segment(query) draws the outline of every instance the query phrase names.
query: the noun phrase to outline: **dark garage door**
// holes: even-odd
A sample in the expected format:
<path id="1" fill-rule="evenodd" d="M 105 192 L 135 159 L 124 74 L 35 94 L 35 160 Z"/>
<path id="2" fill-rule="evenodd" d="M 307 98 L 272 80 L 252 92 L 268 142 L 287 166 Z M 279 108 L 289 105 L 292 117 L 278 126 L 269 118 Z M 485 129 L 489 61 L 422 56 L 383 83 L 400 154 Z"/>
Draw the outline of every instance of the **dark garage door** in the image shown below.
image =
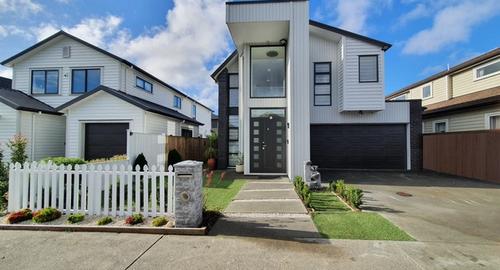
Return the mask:
<path id="1" fill-rule="evenodd" d="M 100 158 L 108 158 L 117 155 L 126 154 L 127 146 L 127 140 L 126 131 L 129 127 L 129 123 L 90 123 L 85 125 L 85 159 L 88 160 Z"/>
<path id="2" fill-rule="evenodd" d="M 311 157 L 313 164 L 319 165 L 320 168 L 343 169 L 400 169 L 402 170 L 406 168 L 406 129 L 405 125 L 311 125 Z"/>

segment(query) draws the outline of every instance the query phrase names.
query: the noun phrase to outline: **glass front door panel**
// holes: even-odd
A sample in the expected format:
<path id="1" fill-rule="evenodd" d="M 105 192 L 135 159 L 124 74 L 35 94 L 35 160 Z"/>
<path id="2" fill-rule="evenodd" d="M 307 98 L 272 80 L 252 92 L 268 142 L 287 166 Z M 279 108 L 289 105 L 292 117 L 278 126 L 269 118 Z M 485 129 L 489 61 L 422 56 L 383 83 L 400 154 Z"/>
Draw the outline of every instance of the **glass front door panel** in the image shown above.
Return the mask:
<path id="1" fill-rule="evenodd" d="M 250 159 L 250 171 L 253 173 L 286 173 L 286 124 L 285 109 L 251 109 L 250 150 L 251 148 Z"/>

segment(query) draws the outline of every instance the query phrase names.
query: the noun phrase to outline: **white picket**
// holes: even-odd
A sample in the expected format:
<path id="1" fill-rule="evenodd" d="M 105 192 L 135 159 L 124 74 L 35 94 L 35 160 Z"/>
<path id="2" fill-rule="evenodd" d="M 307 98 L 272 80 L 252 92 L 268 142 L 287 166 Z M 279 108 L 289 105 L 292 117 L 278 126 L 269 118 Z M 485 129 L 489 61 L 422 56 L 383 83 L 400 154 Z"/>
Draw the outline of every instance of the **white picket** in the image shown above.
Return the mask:
<path id="1" fill-rule="evenodd" d="M 36 209 L 35 207 L 36 189 L 37 185 L 36 180 L 36 176 L 35 171 L 37 164 L 38 163 L 34 162 L 31 164 L 30 171 L 30 192 L 29 197 L 30 195 L 29 201 L 29 205 L 28 207 L 32 209 Z"/>
<path id="2" fill-rule="evenodd" d="M 27 208 L 28 206 L 28 202 L 29 182 L 29 163 L 25 163 L 23 167 L 22 174 L 22 208 Z"/>
<path id="3" fill-rule="evenodd" d="M 140 174 L 142 174 L 143 190 L 143 215 L 147 217 L 149 214 L 148 208 L 149 202 L 148 181 L 149 183 L 149 170 L 147 166 L 144 166 L 143 170 L 145 171 Z"/>
<path id="4" fill-rule="evenodd" d="M 38 210 L 42 208 L 43 208 L 42 203 L 42 196 L 44 181 L 43 169 L 43 165 L 41 164 L 40 164 L 36 167 L 35 172 L 37 180 L 37 192 L 36 199 L 37 201 L 36 208 L 34 209 Z"/>
<path id="5" fill-rule="evenodd" d="M 76 213 L 79 208 L 79 198 L 80 180 L 81 170 L 80 165 L 76 164 L 72 174 L 73 182 L 73 212 Z"/>
<path id="6" fill-rule="evenodd" d="M 125 180 L 126 182 L 125 175 L 125 167 L 122 163 L 122 165 L 120 165 L 120 178 L 119 198 L 119 216 L 123 216 L 125 213 L 125 195 L 124 197 L 125 191 Z"/>
<path id="7" fill-rule="evenodd" d="M 133 211 L 132 207 L 133 207 L 132 201 L 133 197 L 133 180 L 134 180 L 133 175 L 135 174 L 131 173 L 128 173 L 128 179 L 127 198 L 127 211 L 128 215 L 131 215 Z M 132 172 L 132 167 L 133 166 L 129 165 L 127 170 L 128 172 Z"/>
<path id="8" fill-rule="evenodd" d="M 106 164 L 104 168 L 104 194 L 103 201 L 104 199 L 103 206 L 104 204 L 103 214 L 107 216 L 109 212 L 109 195 L 110 181 L 109 164 Z"/>
<path id="9" fill-rule="evenodd" d="M 140 184 L 141 178 L 140 167 L 138 164 L 135 168 L 135 174 L 134 172 L 135 182 L 135 212 L 138 213 L 140 212 L 140 206 L 141 208 L 140 199 Z"/>
<path id="10" fill-rule="evenodd" d="M 111 203 L 112 201 L 111 210 L 111 214 L 112 216 L 116 216 L 117 204 L 117 166 L 115 165 L 113 165 L 111 169 L 111 178 L 112 184 L 111 182 L 112 188 L 112 198 Z"/>
<path id="11" fill-rule="evenodd" d="M 81 201 L 80 199 L 81 205 L 79 213 L 86 213 L 87 207 L 87 190 L 88 176 L 87 167 L 86 165 L 82 165 L 81 168 L 82 172 L 81 189 Z"/>
<path id="12" fill-rule="evenodd" d="M 175 208 L 174 205 L 174 178 L 175 174 L 174 174 L 172 165 L 171 164 L 168 168 L 168 173 L 165 175 L 168 175 L 167 179 L 168 179 L 167 198 L 167 210 L 169 213 L 173 213 Z"/>
<path id="13" fill-rule="evenodd" d="M 95 173 L 94 186 L 96 188 L 95 193 L 94 199 L 95 199 L 94 203 L 96 215 L 100 215 L 101 214 L 102 206 L 102 197 L 103 179 L 104 179 L 102 171 L 103 169 L 102 165 L 98 165 Z"/>
<path id="14" fill-rule="evenodd" d="M 158 176 L 157 168 L 154 164 L 151 168 L 152 173 L 151 176 L 151 199 L 152 207 L 151 212 L 152 210 L 152 216 L 156 216 L 157 214 L 157 174 Z"/>
<path id="15" fill-rule="evenodd" d="M 160 208 L 160 214 L 162 214 L 162 216 L 165 212 L 165 178 L 163 172 L 164 174 L 164 167 L 162 164 L 160 167 L 159 181 L 160 185 L 160 202 L 159 200 Z"/>
<path id="16" fill-rule="evenodd" d="M 50 164 L 48 169 L 49 171 L 49 176 L 51 180 L 51 187 L 49 191 L 50 191 L 50 205 L 52 208 L 56 208 L 57 206 L 57 171 L 55 170 L 56 166 L 52 164 Z"/>
<path id="17" fill-rule="evenodd" d="M 57 167 L 58 181 L 58 203 L 58 207 L 57 207 L 60 211 L 64 211 L 64 165 L 61 165 Z"/>
<path id="18" fill-rule="evenodd" d="M 94 181 L 94 165 L 90 165 L 88 169 L 88 199 L 87 203 L 88 207 L 88 213 L 89 215 L 93 215 L 94 213 L 94 198 L 95 194 Z"/>

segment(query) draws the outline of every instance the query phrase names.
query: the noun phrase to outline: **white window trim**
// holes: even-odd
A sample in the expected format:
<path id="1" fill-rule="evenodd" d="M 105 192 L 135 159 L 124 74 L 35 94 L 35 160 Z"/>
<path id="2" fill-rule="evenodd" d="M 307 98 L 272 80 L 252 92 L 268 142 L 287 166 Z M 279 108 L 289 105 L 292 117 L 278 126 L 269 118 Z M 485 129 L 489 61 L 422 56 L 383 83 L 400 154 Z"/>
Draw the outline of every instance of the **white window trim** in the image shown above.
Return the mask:
<path id="1" fill-rule="evenodd" d="M 473 81 L 481 80 L 484 79 L 500 74 L 500 71 L 495 72 L 484 76 L 478 77 L 477 76 L 477 69 L 479 69 L 489 65 L 494 64 L 498 62 L 500 62 L 500 58 L 495 60 L 473 68 Z"/>
<path id="2" fill-rule="evenodd" d="M 485 114 L 485 129 L 490 130 L 491 126 L 490 125 L 491 121 L 490 120 L 491 117 L 500 116 L 500 111 L 496 111 L 498 112 L 494 112 Z"/>
<path id="3" fill-rule="evenodd" d="M 440 120 L 436 120 L 432 122 L 432 132 L 435 133 L 436 133 L 435 125 L 438 123 L 445 123 L 445 132 L 449 132 L 449 123 L 448 119 L 438 119 Z"/>
<path id="4" fill-rule="evenodd" d="M 423 100 L 431 99 L 433 96 L 433 91 L 432 82 L 421 86 L 422 101 Z M 428 87 L 426 86 L 430 86 L 430 96 L 426 97 L 424 97 L 423 92 L 425 87 Z"/>

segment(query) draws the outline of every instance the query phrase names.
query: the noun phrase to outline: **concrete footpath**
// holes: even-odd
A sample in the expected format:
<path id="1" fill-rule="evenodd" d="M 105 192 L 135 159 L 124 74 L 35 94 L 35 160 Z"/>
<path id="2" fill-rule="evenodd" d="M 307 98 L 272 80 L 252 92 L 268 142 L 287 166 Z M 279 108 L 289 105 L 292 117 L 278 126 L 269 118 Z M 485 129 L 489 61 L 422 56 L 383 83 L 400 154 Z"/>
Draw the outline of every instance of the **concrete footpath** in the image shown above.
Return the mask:
<path id="1" fill-rule="evenodd" d="M 311 242 L 320 241 L 321 238 L 306 209 L 294 190 L 291 182 L 286 178 L 271 180 L 251 180 L 246 183 L 224 212 L 225 217 L 219 220 L 211 232 L 211 235 L 242 236 L 245 237 L 259 237 L 263 238 Z"/>

